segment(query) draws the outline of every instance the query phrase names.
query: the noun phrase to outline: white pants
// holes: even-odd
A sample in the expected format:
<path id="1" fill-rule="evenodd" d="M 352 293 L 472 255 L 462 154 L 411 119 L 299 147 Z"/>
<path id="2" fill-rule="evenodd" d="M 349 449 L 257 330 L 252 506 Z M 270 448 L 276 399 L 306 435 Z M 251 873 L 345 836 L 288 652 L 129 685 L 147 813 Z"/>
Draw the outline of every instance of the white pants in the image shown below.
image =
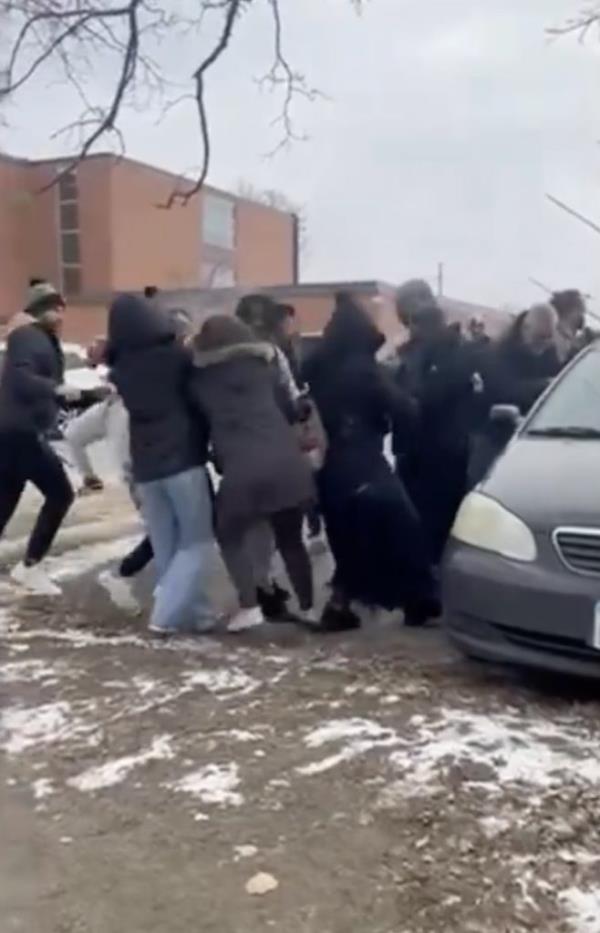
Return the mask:
<path id="1" fill-rule="evenodd" d="M 111 397 L 94 405 L 70 422 L 65 431 L 65 436 L 75 467 L 84 478 L 96 473 L 89 457 L 89 446 L 105 439 L 109 447 L 111 456 L 126 482 L 130 479 L 129 456 L 129 429 L 127 412 L 120 398 Z"/>

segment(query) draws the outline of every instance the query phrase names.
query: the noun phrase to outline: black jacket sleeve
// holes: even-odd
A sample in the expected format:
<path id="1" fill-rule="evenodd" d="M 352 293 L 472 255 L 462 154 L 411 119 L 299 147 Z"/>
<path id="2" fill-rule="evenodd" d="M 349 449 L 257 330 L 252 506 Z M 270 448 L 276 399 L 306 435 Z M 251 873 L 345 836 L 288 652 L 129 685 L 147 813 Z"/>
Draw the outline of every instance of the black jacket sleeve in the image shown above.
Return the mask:
<path id="1" fill-rule="evenodd" d="M 12 382 L 14 391 L 24 402 L 32 402 L 55 398 L 56 384 L 52 378 L 40 374 L 38 365 L 36 361 L 37 349 L 36 335 L 27 327 L 22 327 L 12 332 L 8 338 L 6 351 L 5 366 L 10 366 L 12 373 Z"/>

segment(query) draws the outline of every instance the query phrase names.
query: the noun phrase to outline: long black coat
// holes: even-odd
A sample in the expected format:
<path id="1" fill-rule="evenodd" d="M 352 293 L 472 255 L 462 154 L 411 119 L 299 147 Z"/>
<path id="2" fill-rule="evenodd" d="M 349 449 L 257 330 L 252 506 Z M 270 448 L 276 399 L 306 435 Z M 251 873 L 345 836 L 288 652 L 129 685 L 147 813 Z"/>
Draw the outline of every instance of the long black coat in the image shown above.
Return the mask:
<path id="1" fill-rule="evenodd" d="M 376 361 L 375 355 L 383 339 L 363 311 L 348 301 L 338 305 L 325 332 L 321 347 L 314 353 L 305 366 L 305 376 L 327 432 L 329 444 L 325 464 L 318 477 L 320 501 L 336 566 L 334 582 L 346 597 L 389 609 L 414 605 L 431 598 L 434 588 L 423 532 L 416 513 L 400 481 L 394 474 L 384 455 L 383 442 L 393 422 L 405 424 L 408 431 L 412 416 L 411 404 Z"/>
<path id="2" fill-rule="evenodd" d="M 201 415 L 193 412 L 189 396 L 189 388 L 192 371 L 192 354 L 177 341 L 173 324 L 162 310 L 134 296 L 122 295 L 111 305 L 108 328 L 108 356 L 112 371 L 112 378 L 129 413 L 133 478 L 139 483 L 146 483 L 176 475 L 207 462 L 207 425 Z"/>
<path id="3" fill-rule="evenodd" d="M 56 389 L 64 380 L 64 359 L 59 340 L 35 322 L 14 329 L 8 337 L 0 382 L 0 429 L 4 429 L 45 433 L 53 429 L 58 419 L 59 407 Z"/>
<path id="4" fill-rule="evenodd" d="M 314 500 L 315 492 L 311 471 L 300 449 L 298 439 L 287 419 L 277 397 L 277 372 L 273 365 L 274 351 L 268 344 L 248 343 L 228 346 L 214 351 L 196 353 L 190 391 L 192 399 L 208 423 L 212 447 L 222 478 L 216 501 L 217 524 L 222 534 L 235 533 L 236 529 L 244 530 L 252 523 L 284 510 L 307 506 Z"/>
<path id="5" fill-rule="evenodd" d="M 393 439 L 398 471 L 421 518 L 428 538 L 430 549 L 436 562 L 440 559 L 458 508 L 466 491 L 469 450 L 469 438 L 474 416 L 475 390 L 475 376 L 478 366 L 478 357 L 472 346 L 463 341 L 460 334 L 451 326 L 444 326 L 428 335 L 412 341 L 400 350 L 395 380 L 413 400 L 417 410 L 417 427 L 408 437 L 396 428 Z"/>

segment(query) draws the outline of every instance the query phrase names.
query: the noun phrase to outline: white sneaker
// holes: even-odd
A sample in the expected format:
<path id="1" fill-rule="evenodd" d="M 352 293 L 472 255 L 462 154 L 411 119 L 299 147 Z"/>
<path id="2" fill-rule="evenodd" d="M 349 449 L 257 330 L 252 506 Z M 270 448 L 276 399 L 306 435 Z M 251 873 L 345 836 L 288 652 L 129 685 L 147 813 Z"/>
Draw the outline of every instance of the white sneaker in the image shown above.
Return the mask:
<path id="1" fill-rule="evenodd" d="M 98 583 L 107 593 L 110 599 L 115 606 L 124 612 L 134 615 L 139 615 L 141 612 L 141 607 L 133 592 L 131 584 L 128 579 L 120 576 L 112 571 L 108 569 L 99 574 L 98 579 Z"/>
<path id="2" fill-rule="evenodd" d="M 249 609 L 240 609 L 230 620 L 227 626 L 227 631 L 231 633 L 236 633 L 258 627 L 265 623 L 265 619 L 262 611 L 259 606 Z"/>
<path id="3" fill-rule="evenodd" d="M 32 594 L 49 597 L 56 597 L 62 595 L 62 590 L 48 576 L 40 564 L 26 566 L 22 561 L 13 568 L 10 575 L 12 580 Z"/>

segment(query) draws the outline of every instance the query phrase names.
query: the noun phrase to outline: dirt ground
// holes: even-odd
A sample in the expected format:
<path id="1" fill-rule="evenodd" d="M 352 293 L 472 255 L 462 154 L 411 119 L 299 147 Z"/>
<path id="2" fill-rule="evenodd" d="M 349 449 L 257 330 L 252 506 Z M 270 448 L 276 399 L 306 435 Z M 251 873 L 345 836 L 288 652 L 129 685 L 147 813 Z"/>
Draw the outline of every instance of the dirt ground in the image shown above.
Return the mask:
<path id="1" fill-rule="evenodd" d="M 19 599 L 6 583 L 0 585 L 0 933 L 257 933 L 272 929 L 284 933 L 517 933 L 521 931 L 596 933 L 600 930 L 600 807 L 599 706 L 595 696 L 565 685 L 530 684 L 501 672 L 474 669 L 456 656 L 440 630 L 407 631 L 398 619 L 369 617 L 360 634 L 323 639 L 283 625 L 245 634 L 161 643 L 146 636 L 144 618 L 128 619 L 112 606 L 95 582 L 98 570 L 124 550 L 134 522 L 118 503 L 81 506 L 73 526 L 52 566 L 66 593 L 56 604 Z M 245 885 L 259 873 L 269 874 L 272 891 L 252 896 Z M 215 571 L 215 594 L 223 605 L 230 600 L 220 570 Z M 326 556 L 314 558 L 321 584 L 329 570 Z"/>

